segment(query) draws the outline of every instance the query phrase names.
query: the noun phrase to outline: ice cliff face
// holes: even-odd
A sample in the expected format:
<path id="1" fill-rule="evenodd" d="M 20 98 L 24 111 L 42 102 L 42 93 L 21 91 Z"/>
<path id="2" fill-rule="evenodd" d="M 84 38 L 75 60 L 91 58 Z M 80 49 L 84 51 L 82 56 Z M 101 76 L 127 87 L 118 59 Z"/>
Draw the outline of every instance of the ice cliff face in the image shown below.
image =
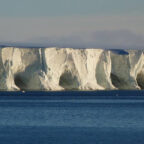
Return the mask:
<path id="1" fill-rule="evenodd" d="M 124 53 L 119 53 L 119 51 L 114 51 L 99 49 L 83 49 L 61 48 L 20 48 L 6 47 L 0 49 L 0 90 L 92 90 L 115 89 L 144 89 L 144 58 L 143 51 L 132 50 L 124 51 Z"/>

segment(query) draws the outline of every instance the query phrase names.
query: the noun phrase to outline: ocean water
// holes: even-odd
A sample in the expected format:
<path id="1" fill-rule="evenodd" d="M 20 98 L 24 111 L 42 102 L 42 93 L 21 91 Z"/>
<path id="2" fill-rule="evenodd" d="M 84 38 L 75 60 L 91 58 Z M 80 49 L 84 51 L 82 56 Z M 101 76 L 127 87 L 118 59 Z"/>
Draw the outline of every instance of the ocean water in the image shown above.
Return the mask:
<path id="1" fill-rule="evenodd" d="M 49 93 L 45 92 L 28 92 L 24 93 L 18 92 L 1 92 L 0 95 L 0 144 L 144 144 L 144 98 L 143 91 L 120 91 L 80 92 L 72 92 L 53 92 Z"/>

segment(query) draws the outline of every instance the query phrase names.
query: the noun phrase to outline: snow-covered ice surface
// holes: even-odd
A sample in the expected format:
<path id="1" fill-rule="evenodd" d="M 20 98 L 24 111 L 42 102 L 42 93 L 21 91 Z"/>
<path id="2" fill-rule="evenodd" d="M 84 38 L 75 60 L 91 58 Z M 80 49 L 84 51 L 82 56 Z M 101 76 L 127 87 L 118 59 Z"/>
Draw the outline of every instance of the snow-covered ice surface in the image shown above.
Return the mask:
<path id="1" fill-rule="evenodd" d="M 64 90 L 103 90 L 126 89 L 144 89 L 144 59 L 143 50 L 108 50 L 91 48 L 87 49 L 60 48 L 53 47 L 51 48 L 21 48 L 9 47 L 5 47 L 0 49 L 0 90 L 9 91 L 13 91 L 22 90 L 26 91 L 31 90 L 43 90 L 47 91 Z"/>

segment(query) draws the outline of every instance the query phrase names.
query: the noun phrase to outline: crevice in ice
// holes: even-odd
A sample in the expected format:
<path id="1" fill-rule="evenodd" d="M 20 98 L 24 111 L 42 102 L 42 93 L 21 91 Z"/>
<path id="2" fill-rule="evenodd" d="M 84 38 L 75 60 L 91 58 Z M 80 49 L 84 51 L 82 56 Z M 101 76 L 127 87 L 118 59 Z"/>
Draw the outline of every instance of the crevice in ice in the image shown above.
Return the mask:
<path id="1" fill-rule="evenodd" d="M 144 73 L 141 71 L 142 72 L 138 73 L 137 78 L 136 78 L 138 86 L 142 89 L 144 89 Z"/>
<path id="2" fill-rule="evenodd" d="M 42 72 L 43 70 L 46 74 L 47 72 L 47 66 L 45 56 L 46 58 L 45 53 L 45 49 L 42 49 L 41 47 L 40 51 L 41 55 L 40 58 L 41 56 L 40 60 L 41 58 L 41 62 Z"/>
<path id="3" fill-rule="evenodd" d="M 124 89 L 124 86 L 127 84 L 125 80 L 112 73 L 111 74 L 111 79 L 112 83 L 115 87 L 120 89 Z"/>
<path id="4" fill-rule="evenodd" d="M 27 85 L 26 84 L 23 80 L 20 74 L 16 74 L 14 77 L 14 81 L 16 86 L 20 88 L 20 90 L 26 90 L 27 89 Z"/>
<path id="5" fill-rule="evenodd" d="M 67 90 L 71 89 L 72 90 L 77 90 L 79 86 L 79 83 L 77 77 L 72 75 L 72 73 L 68 71 L 65 72 L 60 76 L 59 85 L 65 89 Z"/>

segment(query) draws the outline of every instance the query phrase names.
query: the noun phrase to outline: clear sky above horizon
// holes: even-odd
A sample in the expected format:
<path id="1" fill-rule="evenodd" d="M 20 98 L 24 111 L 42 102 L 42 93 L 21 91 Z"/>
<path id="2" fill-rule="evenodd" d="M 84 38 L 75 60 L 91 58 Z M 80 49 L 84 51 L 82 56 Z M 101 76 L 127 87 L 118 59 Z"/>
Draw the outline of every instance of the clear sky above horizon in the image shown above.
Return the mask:
<path id="1" fill-rule="evenodd" d="M 83 15 L 123 15 L 127 14 L 132 15 L 143 15 L 144 11 L 143 7 L 144 3 L 144 1 L 142 0 L 0 0 L 1 3 L 0 8 L 0 16 L 3 17 L 36 17 L 51 16 L 49 17 L 58 16 L 64 16 Z"/>
<path id="2" fill-rule="evenodd" d="M 26 42 L 39 43 L 54 44 L 58 46 L 62 46 L 69 47 L 67 46 L 94 47 L 144 47 L 144 7 L 144 0 L 0 0 L 0 42 Z"/>

